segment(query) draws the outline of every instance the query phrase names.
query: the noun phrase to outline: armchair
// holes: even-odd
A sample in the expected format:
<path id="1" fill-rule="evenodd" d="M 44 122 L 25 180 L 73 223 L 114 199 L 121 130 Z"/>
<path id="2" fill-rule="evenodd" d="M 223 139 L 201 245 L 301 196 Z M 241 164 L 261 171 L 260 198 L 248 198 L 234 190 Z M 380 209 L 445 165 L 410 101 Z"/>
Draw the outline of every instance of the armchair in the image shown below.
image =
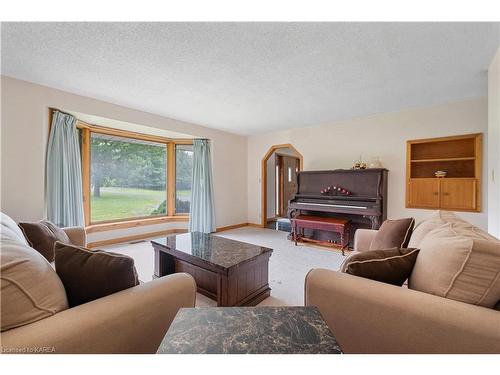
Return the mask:
<path id="1" fill-rule="evenodd" d="M 500 312 L 494 309 L 470 304 L 402 287 L 395 286 L 335 271 L 323 269 L 313 269 L 307 275 L 305 281 L 305 306 L 317 306 L 345 353 L 500 353 Z M 377 230 L 358 229 L 355 234 L 354 251 L 367 251 Z"/>

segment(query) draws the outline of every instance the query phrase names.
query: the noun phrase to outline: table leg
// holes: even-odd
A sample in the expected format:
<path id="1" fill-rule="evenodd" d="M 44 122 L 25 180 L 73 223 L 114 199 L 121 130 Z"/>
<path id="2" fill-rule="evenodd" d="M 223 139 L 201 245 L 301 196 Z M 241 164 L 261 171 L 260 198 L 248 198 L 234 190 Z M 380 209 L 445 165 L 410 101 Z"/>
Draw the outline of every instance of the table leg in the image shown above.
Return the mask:
<path id="1" fill-rule="evenodd" d="M 154 257 L 154 272 L 153 277 L 156 278 L 175 273 L 176 272 L 175 267 L 175 262 L 174 257 L 167 253 L 161 250 L 161 248 L 153 245 Z"/>

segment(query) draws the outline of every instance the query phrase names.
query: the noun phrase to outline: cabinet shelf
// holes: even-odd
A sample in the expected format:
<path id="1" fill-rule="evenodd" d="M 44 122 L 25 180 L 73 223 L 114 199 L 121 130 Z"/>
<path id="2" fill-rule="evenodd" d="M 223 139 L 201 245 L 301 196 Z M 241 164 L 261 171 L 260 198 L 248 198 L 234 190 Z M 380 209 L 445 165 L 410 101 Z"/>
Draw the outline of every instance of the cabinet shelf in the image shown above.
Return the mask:
<path id="1" fill-rule="evenodd" d="M 457 157 L 455 158 L 445 158 L 425 159 L 419 159 L 411 160 L 412 163 L 416 163 L 435 162 L 440 162 L 459 161 L 467 161 L 472 160 L 470 161 L 477 159 L 474 157 Z"/>

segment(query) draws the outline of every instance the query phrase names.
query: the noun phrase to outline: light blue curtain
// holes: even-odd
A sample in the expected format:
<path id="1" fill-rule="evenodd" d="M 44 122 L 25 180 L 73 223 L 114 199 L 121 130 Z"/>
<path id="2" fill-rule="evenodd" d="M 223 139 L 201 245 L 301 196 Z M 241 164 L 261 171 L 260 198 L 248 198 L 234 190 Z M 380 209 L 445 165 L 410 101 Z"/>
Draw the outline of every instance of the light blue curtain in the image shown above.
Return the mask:
<path id="1" fill-rule="evenodd" d="M 80 149 L 75 117 L 56 111 L 54 111 L 49 138 L 47 155 L 46 176 L 46 191 L 47 219 L 61 227 L 74 226 L 84 226 L 81 163 Z"/>
<path id="2" fill-rule="evenodd" d="M 208 140 L 204 139 L 198 139 L 193 141 L 193 164 L 192 183 L 189 228 L 189 232 L 199 232 L 210 233 L 215 231 L 215 210 L 214 201 L 213 182 L 211 161 L 210 144 Z"/>

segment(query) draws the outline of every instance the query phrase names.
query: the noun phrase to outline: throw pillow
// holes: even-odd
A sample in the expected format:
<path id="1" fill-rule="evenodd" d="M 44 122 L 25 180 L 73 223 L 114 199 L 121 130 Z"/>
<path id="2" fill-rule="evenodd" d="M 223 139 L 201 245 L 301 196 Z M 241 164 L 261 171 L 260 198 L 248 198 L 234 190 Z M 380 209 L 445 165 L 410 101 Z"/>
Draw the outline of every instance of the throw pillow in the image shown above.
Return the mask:
<path id="1" fill-rule="evenodd" d="M 93 251 L 85 248 L 66 244 L 60 242 L 56 242 L 55 247 L 55 265 L 56 271 L 62 281 L 67 294 L 70 307 L 76 306 L 120 291 L 135 286 L 139 284 L 137 273 L 134 265 L 134 261 L 131 257 L 121 254 L 98 250 Z"/>
<path id="2" fill-rule="evenodd" d="M 65 290 L 61 281 L 52 267 L 42 255 L 18 240 L 3 239 L 1 244 L 0 261 L 0 290 L 1 310 L 0 314 L 1 326 L 1 331 L 7 330 L 25 325 L 51 316 L 68 308 L 68 303 Z"/>
<path id="3" fill-rule="evenodd" d="M 412 273 L 409 279 L 409 288 L 463 302 L 493 308 L 500 300 L 500 241 L 491 239 L 485 239 L 483 235 L 460 224 L 449 223 L 428 233 L 421 243 L 419 255 Z"/>
<path id="4" fill-rule="evenodd" d="M 414 224 L 414 218 L 403 218 L 405 219 L 391 220 L 385 220 L 371 242 L 369 250 L 376 250 L 394 248 L 394 247 L 401 248 L 406 248 L 410 239 Z"/>
<path id="5" fill-rule="evenodd" d="M 366 251 L 357 253 L 350 256 L 343 265 L 341 271 L 350 274 L 390 284 L 400 286 L 407 280 L 411 273 L 418 255 L 419 249 L 396 248 L 391 249 Z"/>
<path id="6" fill-rule="evenodd" d="M 70 239 L 63 230 L 51 222 L 43 219 L 42 221 L 33 223 L 19 223 L 19 226 L 23 232 L 30 246 L 39 252 L 50 262 L 54 262 L 54 245 L 57 240 L 64 243 L 71 243 Z"/>

